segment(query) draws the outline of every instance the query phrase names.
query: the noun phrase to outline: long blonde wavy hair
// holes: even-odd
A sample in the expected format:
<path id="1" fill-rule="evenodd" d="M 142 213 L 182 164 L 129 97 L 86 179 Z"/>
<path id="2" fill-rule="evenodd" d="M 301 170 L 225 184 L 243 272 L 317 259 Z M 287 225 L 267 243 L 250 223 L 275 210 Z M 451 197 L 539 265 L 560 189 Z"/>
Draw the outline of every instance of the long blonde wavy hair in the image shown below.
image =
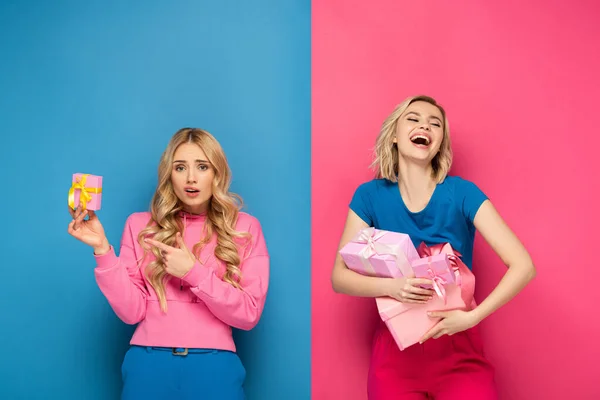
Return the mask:
<path id="1" fill-rule="evenodd" d="M 191 250 L 198 259 L 202 247 L 209 242 L 216 232 L 216 247 L 213 254 L 227 266 L 222 280 L 240 289 L 241 272 L 240 267 L 240 258 L 235 239 L 249 236 L 248 232 L 239 232 L 235 230 L 239 211 L 243 204 L 241 197 L 229 191 L 231 180 L 231 172 L 224 152 L 218 141 L 207 131 L 196 128 L 182 128 L 174 134 L 162 155 L 158 168 L 158 185 L 151 202 L 151 220 L 138 236 L 138 241 L 144 249 L 144 257 L 151 251 L 156 259 L 149 263 L 144 271 L 160 302 L 161 309 L 166 313 L 167 307 L 165 286 L 171 276 L 165 272 L 164 260 L 160 250 L 154 247 L 150 248 L 143 239 L 149 237 L 170 246 L 176 247 L 176 232 L 182 232 L 184 227 L 179 214 L 184 208 L 174 191 L 171 180 L 173 157 L 178 147 L 186 142 L 198 145 L 204 152 L 214 171 L 214 178 L 212 184 L 212 197 L 206 215 L 203 235 Z"/>
<path id="2" fill-rule="evenodd" d="M 433 173 L 433 177 L 438 183 L 443 182 L 451 167 L 453 155 L 451 145 L 449 125 L 445 110 L 431 97 L 422 95 L 407 98 L 403 102 L 396 106 L 392 113 L 387 117 L 383 123 L 376 141 L 374 153 L 374 160 L 371 166 L 376 171 L 376 179 L 384 178 L 394 182 L 398 182 L 399 168 L 399 153 L 397 145 L 393 141 L 396 134 L 398 120 L 412 103 L 419 101 L 426 102 L 435 106 L 440 110 L 443 118 L 443 137 L 439 152 L 436 155 L 432 160 Z"/>

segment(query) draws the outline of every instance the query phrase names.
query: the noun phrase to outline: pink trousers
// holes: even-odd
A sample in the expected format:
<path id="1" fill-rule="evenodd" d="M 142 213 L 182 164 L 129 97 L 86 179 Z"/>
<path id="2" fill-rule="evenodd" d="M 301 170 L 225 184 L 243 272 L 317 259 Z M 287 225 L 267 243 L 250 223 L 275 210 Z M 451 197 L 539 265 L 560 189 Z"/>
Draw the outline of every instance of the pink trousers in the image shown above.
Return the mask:
<path id="1" fill-rule="evenodd" d="M 445 335 L 438 339 L 430 339 L 421 345 L 417 344 L 400 351 L 386 326 L 382 322 L 375 335 L 368 377 L 368 400 L 424 400 L 428 399 L 441 400 L 497 400 L 497 395 L 494 379 L 494 369 L 484 356 L 483 347 L 477 327 L 451 336 Z"/>

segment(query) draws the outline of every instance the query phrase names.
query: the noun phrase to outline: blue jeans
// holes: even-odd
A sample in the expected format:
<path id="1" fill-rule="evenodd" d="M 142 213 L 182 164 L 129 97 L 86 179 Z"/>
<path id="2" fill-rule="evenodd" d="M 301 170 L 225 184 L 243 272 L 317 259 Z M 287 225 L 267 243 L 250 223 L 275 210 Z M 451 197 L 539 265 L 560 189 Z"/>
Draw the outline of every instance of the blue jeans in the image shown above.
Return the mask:
<path id="1" fill-rule="evenodd" d="M 174 355 L 171 348 L 164 348 L 133 346 L 126 353 L 122 367 L 123 388 L 121 400 L 168 400 L 246 400 L 243 388 L 246 372 L 237 354 L 229 351 L 206 349 L 190 349 L 187 355 Z"/>

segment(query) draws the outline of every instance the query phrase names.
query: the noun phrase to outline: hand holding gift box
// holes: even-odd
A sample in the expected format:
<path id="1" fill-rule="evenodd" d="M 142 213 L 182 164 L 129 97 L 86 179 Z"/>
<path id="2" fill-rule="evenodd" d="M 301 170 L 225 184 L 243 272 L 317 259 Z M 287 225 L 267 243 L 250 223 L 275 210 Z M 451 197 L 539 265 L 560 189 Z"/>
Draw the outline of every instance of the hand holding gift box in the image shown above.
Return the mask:
<path id="1" fill-rule="evenodd" d="M 100 210 L 102 198 L 102 177 L 88 174 L 77 173 L 72 176 L 72 185 L 69 191 L 68 202 L 70 208 L 74 210 L 80 207 L 84 210 Z"/>
<path id="2" fill-rule="evenodd" d="M 417 278 L 422 278 L 429 279 L 434 283 L 431 285 L 421 285 L 421 287 L 428 289 L 434 289 L 439 297 L 445 299 L 445 287 L 446 285 L 455 283 L 455 273 L 452 269 L 447 253 L 441 253 L 416 260 L 411 263 L 414 273 Z"/>
<path id="3" fill-rule="evenodd" d="M 425 277 L 434 274 L 440 278 L 434 280 L 434 288 L 436 283 L 444 290 L 426 304 L 405 304 L 394 299 L 385 297 L 376 299 L 377 306 L 380 316 L 390 331 L 401 351 L 415 344 L 440 321 L 440 318 L 432 318 L 427 315 L 428 311 L 447 311 L 459 309 L 468 309 L 467 305 L 473 306 L 474 277 L 449 244 L 437 245 L 429 247 L 422 243 L 418 248 L 419 254 L 426 258 L 416 261 L 417 277 Z M 446 280 L 452 283 L 441 283 Z M 432 265 L 436 263 L 436 268 Z"/>
<path id="4" fill-rule="evenodd" d="M 400 233 L 382 230 L 378 230 L 374 228 L 365 228 L 360 231 L 357 236 L 344 246 L 339 252 L 348 268 L 363 275 L 391 278 L 397 278 L 405 276 L 414 276 L 412 269 L 410 265 L 412 261 L 419 259 L 419 255 L 408 235 Z"/>
<path id="5" fill-rule="evenodd" d="M 360 231 L 358 235 L 340 250 L 340 254 L 348 268 L 364 275 L 391 278 L 410 277 L 425 278 L 432 281 L 433 285 L 423 285 L 424 288 L 434 289 L 437 295 L 425 304 L 407 304 L 388 297 L 376 298 L 379 313 L 401 350 L 419 342 L 424 335 L 439 322 L 439 318 L 428 317 L 428 311 L 448 311 L 458 309 L 465 309 L 470 302 L 464 298 L 464 285 L 470 283 L 469 274 L 472 275 L 449 244 L 427 247 L 423 242 L 417 251 L 407 234 L 367 228 Z"/>
<path id="6" fill-rule="evenodd" d="M 455 284 L 446 285 L 444 297 L 434 296 L 432 300 L 424 304 L 408 304 L 402 303 L 394 299 L 387 297 L 376 298 L 377 308 L 380 316 L 388 328 L 400 350 L 403 350 L 419 342 L 422 337 L 441 320 L 438 318 L 432 318 L 427 315 L 428 311 L 447 311 L 457 309 L 464 309 L 465 304 L 461 297 L 461 290 L 459 286 Z"/>

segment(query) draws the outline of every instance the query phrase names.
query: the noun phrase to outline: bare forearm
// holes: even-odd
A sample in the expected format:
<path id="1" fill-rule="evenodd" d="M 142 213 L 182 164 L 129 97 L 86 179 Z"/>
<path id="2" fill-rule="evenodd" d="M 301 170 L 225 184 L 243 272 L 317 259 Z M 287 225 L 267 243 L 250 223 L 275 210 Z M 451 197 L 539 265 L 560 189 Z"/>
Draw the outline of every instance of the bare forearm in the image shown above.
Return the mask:
<path id="1" fill-rule="evenodd" d="M 528 262 L 523 264 L 509 267 L 504 276 L 496 287 L 487 297 L 483 302 L 476 307 L 473 311 L 478 321 L 482 321 L 494 312 L 514 298 L 535 276 L 536 272 L 534 266 Z"/>
<path id="2" fill-rule="evenodd" d="M 111 249 L 111 247 L 106 237 L 105 237 L 98 246 L 94 247 L 94 253 L 96 256 L 100 256 L 105 254 L 109 252 Z"/>
<path id="3" fill-rule="evenodd" d="M 487 242 L 509 268 L 498 285 L 489 295 L 473 312 L 477 321 L 483 320 L 516 296 L 536 275 L 536 271 L 530 256 L 525 248 L 518 238 L 509 228 L 490 201 L 486 200 L 481 206 L 474 219 L 475 226 Z"/>
<path id="4" fill-rule="evenodd" d="M 357 273 L 343 266 L 337 268 L 332 277 L 332 285 L 335 292 L 360 297 L 377 297 L 388 296 L 388 282 L 392 279 L 365 276 Z"/>

